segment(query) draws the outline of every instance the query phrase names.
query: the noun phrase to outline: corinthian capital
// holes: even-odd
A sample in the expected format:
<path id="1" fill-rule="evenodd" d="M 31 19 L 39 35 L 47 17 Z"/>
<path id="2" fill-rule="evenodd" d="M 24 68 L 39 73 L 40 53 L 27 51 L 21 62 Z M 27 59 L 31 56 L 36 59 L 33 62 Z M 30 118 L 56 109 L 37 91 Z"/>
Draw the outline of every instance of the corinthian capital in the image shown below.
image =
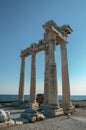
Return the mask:
<path id="1" fill-rule="evenodd" d="M 22 60 L 25 60 L 27 58 L 25 56 L 21 56 Z"/>

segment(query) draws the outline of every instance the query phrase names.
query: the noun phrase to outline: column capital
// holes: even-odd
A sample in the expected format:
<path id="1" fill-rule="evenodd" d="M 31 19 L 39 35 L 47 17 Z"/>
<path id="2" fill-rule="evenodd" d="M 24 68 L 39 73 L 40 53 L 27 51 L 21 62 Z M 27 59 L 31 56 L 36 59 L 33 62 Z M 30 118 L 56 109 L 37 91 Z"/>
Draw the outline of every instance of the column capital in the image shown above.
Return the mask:
<path id="1" fill-rule="evenodd" d="M 48 31 L 50 32 L 46 32 L 44 35 L 44 38 L 48 40 L 46 41 L 56 40 L 56 35 L 57 37 L 56 33 L 52 32 L 54 31 Z"/>
<path id="2" fill-rule="evenodd" d="M 27 58 L 25 56 L 21 56 L 21 59 L 24 60 Z"/>
<path id="3" fill-rule="evenodd" d="M 36 55 L 36 52 L 32 52 L 31 55 L 34 56 Z"/>

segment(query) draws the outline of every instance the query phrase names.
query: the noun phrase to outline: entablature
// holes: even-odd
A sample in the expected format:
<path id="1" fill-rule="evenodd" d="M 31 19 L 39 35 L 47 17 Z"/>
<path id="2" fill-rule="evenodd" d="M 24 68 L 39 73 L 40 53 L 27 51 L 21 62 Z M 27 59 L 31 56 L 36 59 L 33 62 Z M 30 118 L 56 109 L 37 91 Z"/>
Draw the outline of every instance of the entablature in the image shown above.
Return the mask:
<path id="1" fill-rule="evenodd" d="M 36 42 L 31 44 L 30 47 L 29 47 L 24 50 L 22 50 L 20 55 L 21 57 L 24 56 L 26 57 L 34 53 L 39 53 L 37 52 L 44 51 L 47 47 L 48 49 L 49 43 L 49 42 L 51 39 L 55 40 L 56 44 L 56 45 L 63 44 L 67 43 L 67 36 L 73 32 L 71 31 L 73 31 L 69 25 L 64 25 L 60 27 L 56 25 L 56 23 L 52 20 L 51 20 L 47 22 L 43 25 L 44 30 L 45 28 L 44 39 L 40 40 L 36 43 Z"/>

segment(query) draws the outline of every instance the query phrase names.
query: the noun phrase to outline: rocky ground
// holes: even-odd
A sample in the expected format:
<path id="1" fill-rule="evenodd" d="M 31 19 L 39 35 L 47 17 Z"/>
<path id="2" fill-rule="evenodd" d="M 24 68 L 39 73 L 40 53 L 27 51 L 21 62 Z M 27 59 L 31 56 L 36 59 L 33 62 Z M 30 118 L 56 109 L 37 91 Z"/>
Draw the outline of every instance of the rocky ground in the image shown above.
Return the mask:
<path id="1" fill-rule="evenodd" d="M 85 104 L 85 101 L 83 105 L 83 103 L 79 104 L 79 102 L 75 105 L 80 105 L 83 107 L 77 108 L 76 107 L 76 112 L 74 112 L 74 114 L 69 117 L 67 116 L 62 116 L 54 118 L 48 119 L 41 121 L 33 123 L 27 123 L 20 125 L 19 124 L 12 126 L 0 127 L 0 130 L 5 130 L 3 129 L 8 130 L 86 130 L 86 108 L 84 104 Z M 18 118 L 20 115 L 24 110 L 23 108 L 21 109 L 13 107 L 5 107 L 4 110 L 9 110 L 11 114 L 11 118 L 14 119 Z"/>

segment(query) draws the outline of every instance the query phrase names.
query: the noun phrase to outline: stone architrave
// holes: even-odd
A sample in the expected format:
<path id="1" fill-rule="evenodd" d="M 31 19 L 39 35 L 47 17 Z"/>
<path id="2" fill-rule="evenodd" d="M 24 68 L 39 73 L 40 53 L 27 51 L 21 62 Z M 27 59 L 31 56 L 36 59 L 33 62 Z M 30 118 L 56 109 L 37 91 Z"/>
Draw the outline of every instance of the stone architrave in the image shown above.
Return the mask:
<path id="1" fill-rule="evenodd" d="M 54 39 L 50 39 L 49 42 L 49 95 L 48 104 L 50 105 L 54 105 L 58 107 L 59 109 L 58 96 L 57 98 L 58 93 L 57 86 L 57 77 L 56 62 L 56 45 Z"/>
<path id="2" fill-rule="evenodd" d="M 45 67 L 44 80 L 44 104 L 48 104 L 49 94 L 49 53 L 47 48 L 45 51 Z"/>
<path id="3" fill-rule="evenodd" d="M 19 102 L 23 102 L 24 100 L 24 89 L 25 75 L 25 57 L 23 55 L 21 58 L 22 62 L 21 60 L 21 68 L 20 77 L 19 90 L 18 100 Z"/>
<path id="4" fill-rule="evenodd" d="M 36 98 L 35 95 L 36 97 L 36 54 L 34 52 L 32 55 L 31 68 L 31 78 L 30 91 L 30 103 L 34 103 L 34 102 Z"/>
<path id="5" fill-rule="evenodd" d="M 69 80 L 68 67 L 67 55 L 67 51 L 66 44 L 61 44 L 61 55 L 62 69 L 62 86 L 63 100 L 63 104 L 62 102 L 63 107 L 70 108 L 72 105 L 70 97 L 70 85 Z"/>

